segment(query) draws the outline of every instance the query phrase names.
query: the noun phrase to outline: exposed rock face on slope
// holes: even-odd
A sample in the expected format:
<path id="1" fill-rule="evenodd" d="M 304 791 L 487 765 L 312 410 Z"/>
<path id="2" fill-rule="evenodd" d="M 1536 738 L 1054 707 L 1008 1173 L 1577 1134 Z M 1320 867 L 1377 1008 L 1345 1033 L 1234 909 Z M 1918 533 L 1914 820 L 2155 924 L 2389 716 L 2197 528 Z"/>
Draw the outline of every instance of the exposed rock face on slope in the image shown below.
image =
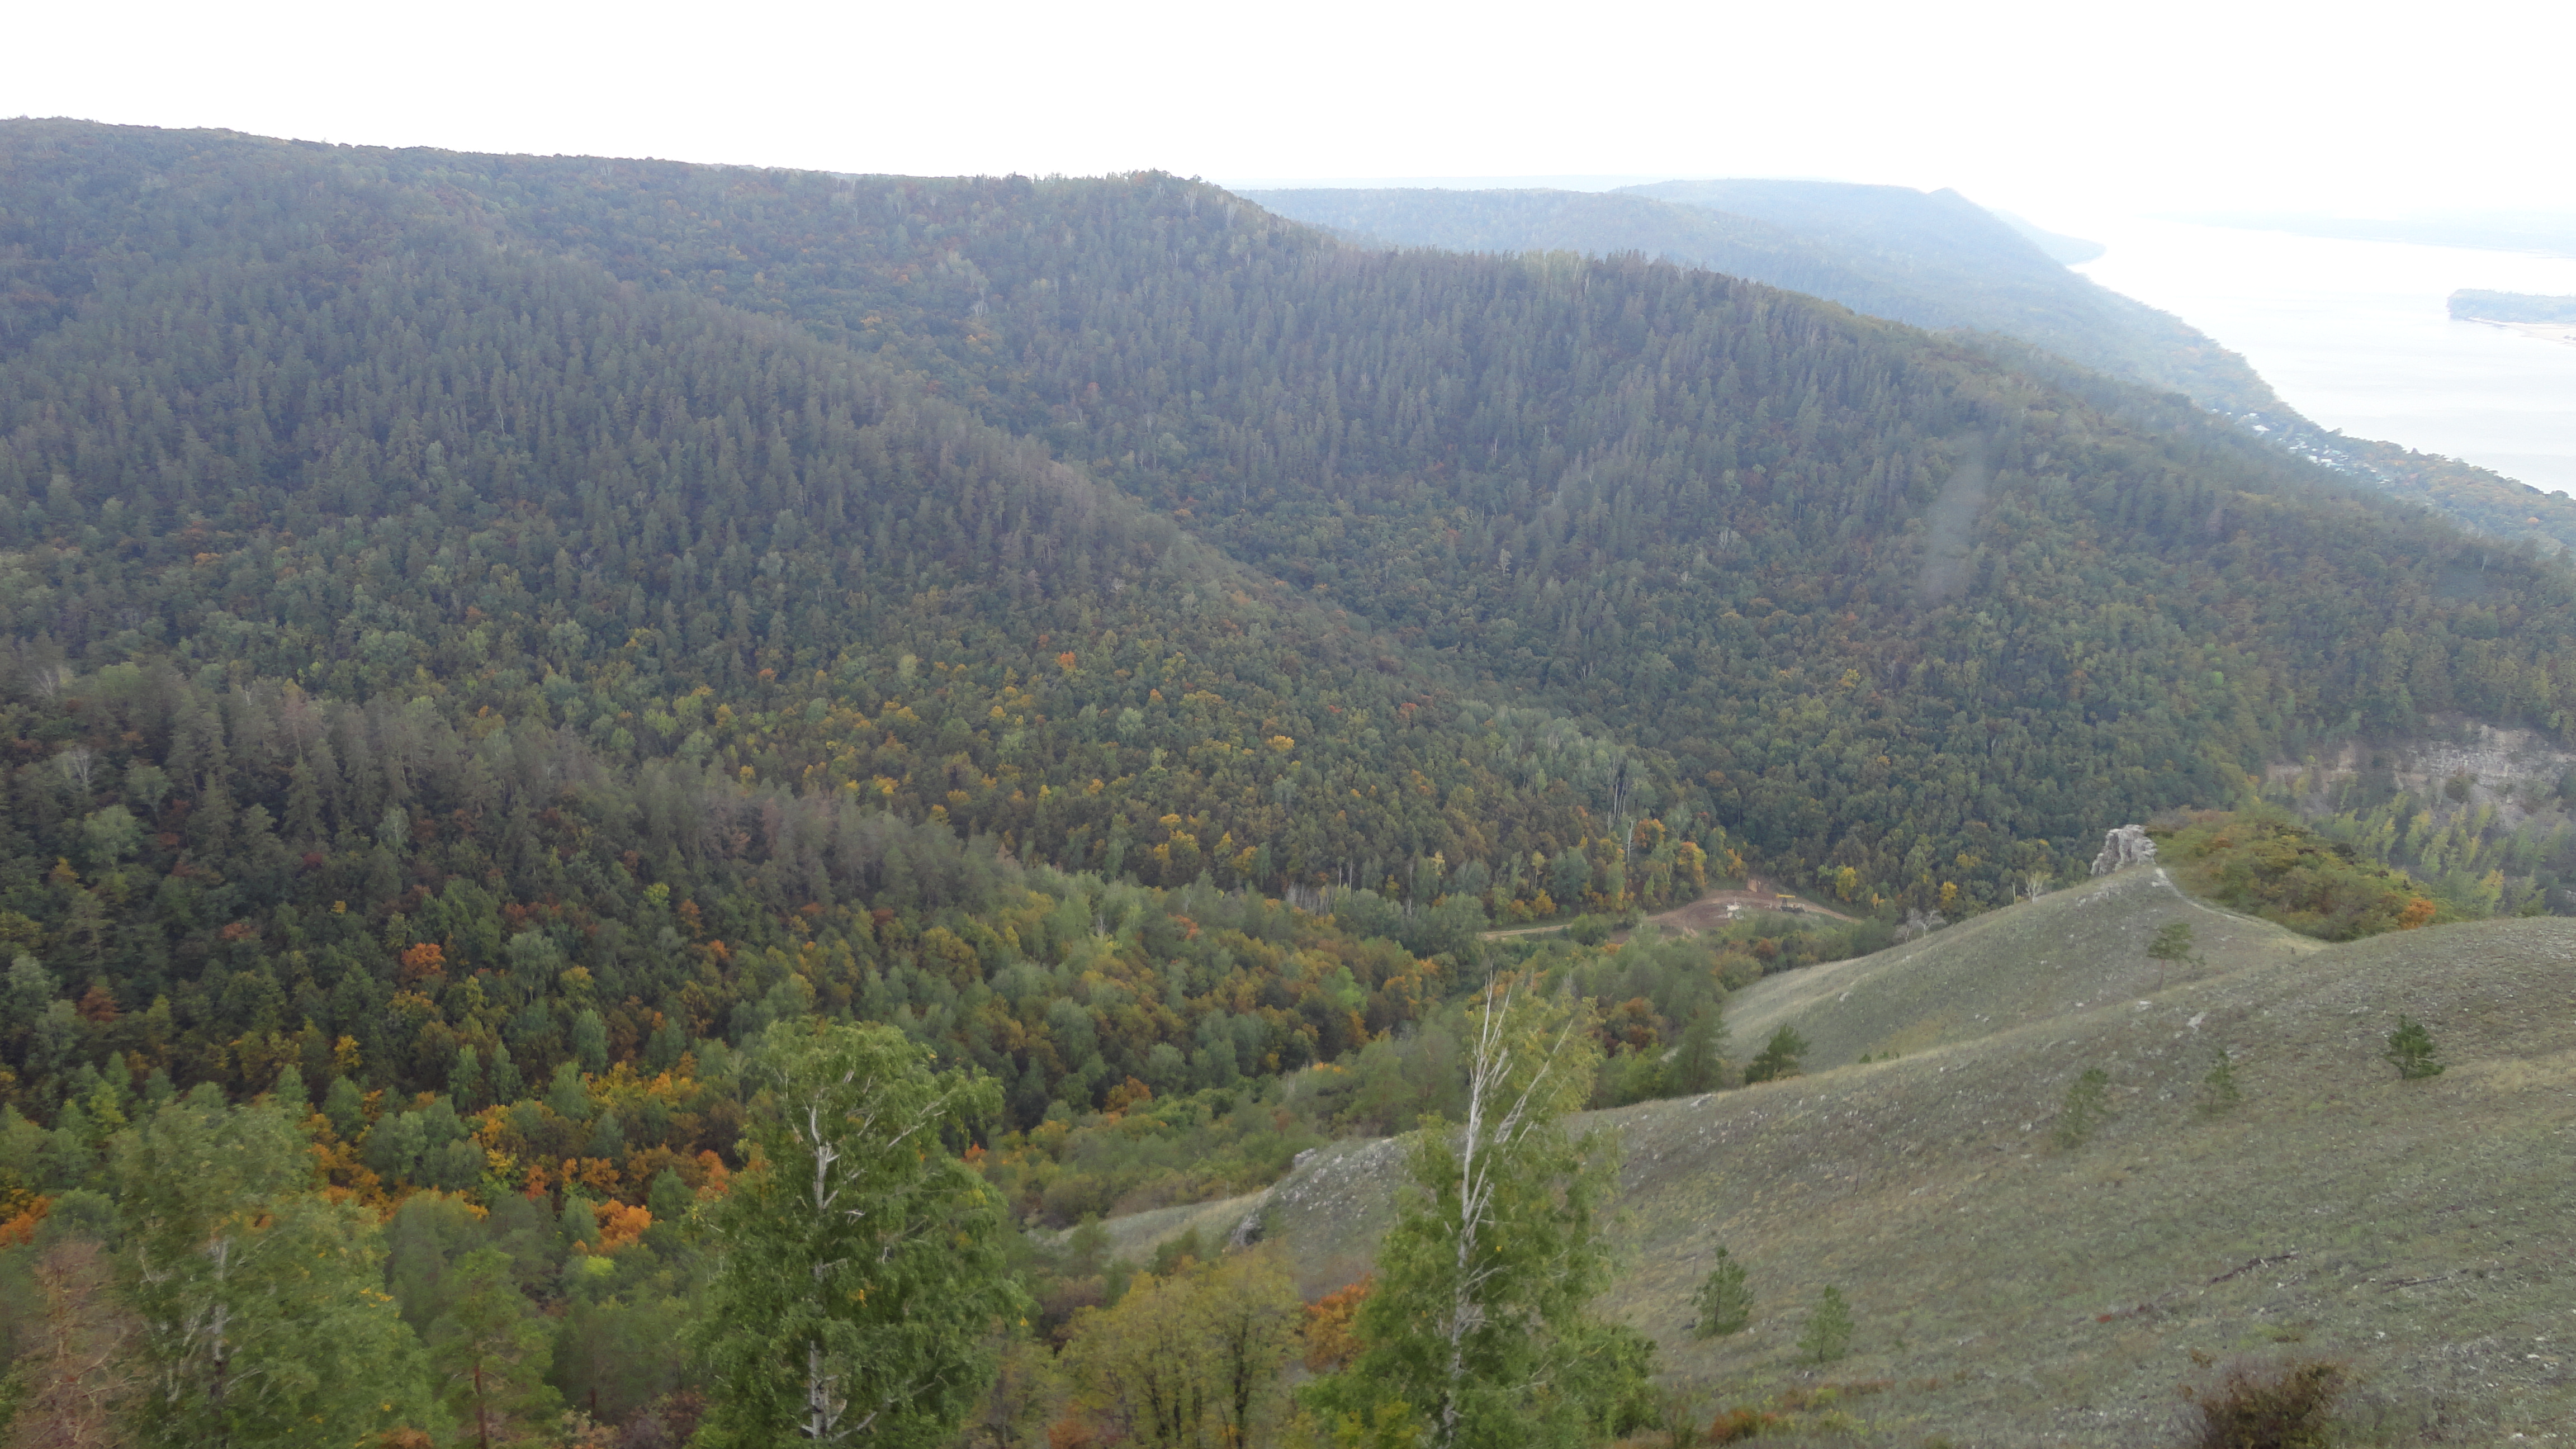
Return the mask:
<path id="1" fill-rule="evenodd" d="M 2141 825 L 2130 824 L 2107 831 L 2104 846 L 2092 864 L 2090 874 L 2098 878 L 2131 865 L 2152 862 L 2156 855 L 2156 847 Z"/>

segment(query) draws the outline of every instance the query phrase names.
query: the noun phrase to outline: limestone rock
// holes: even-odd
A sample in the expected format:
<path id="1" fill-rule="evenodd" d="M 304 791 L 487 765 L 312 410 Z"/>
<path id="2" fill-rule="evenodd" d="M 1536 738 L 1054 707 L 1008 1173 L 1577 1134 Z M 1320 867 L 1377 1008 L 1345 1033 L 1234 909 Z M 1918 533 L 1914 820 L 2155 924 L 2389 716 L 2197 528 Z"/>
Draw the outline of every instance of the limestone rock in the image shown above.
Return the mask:
<path id="1" fill-rule="evenodd" d="M 2099 877 L 2132 865 L 2153 862 L 2156 857 L 2156 846 L 2140 825 L 2130 824 L 2106 832 L 2105 845 L 2092 864 L 2090 875 Z"/>

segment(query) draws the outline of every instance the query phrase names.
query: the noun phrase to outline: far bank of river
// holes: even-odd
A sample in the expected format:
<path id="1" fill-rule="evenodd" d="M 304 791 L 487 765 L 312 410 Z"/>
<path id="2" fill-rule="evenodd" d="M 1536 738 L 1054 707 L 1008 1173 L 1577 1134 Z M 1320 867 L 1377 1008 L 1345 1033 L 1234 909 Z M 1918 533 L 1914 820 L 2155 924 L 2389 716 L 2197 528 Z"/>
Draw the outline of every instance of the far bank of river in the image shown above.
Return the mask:
<path id="1" fill-rule="evenodd" d="M 2469 317 L 2460 320 L 2501 328 L 2524 336 L 2567 345 L 2576 345 L 2576 324 L 2561 322 L 2534 322 L 2500 321 L 2485 318 Z"/>
<path id="2" fill-rule="evenodd" d="M 2392 243 L 2336 240 L 2123 217 L 2047 217 L 2042 224 L 2101 242 L 2107 253 L 2077 269 L 2106 286 L 2173 313 L 2247 358 L 2285 400 L 2320 425 L 2465 459 L 2543 488 L 2576 493 L 2576 347 L 2517 329 L 2449 318 L 2445 299 L 2461 288 L 2576 296 L 2576 259 Z"/>

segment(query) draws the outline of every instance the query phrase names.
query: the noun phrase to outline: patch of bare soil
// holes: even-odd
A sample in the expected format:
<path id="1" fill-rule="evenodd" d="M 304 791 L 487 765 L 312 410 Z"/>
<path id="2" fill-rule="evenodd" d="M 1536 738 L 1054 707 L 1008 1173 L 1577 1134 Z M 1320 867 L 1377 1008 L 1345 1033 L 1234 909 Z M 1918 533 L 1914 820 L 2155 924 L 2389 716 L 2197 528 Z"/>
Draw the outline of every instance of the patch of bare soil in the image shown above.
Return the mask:
<path id="1" fill-rule="evenodd" d="M 1744 889 L 1712 891 L 1690 904 L 1648 917 L 1646 922 L 1669 934 L 1695 934 L 1700 931 L 1719 928 L 1754 910 L 1812 916 L 1844 922 L 1854 918 L 1809 900 L 1776 890 L 1758 878 L 1749 878 Z"/>
<path id="2" fill-rule="evenodd" d="M 1743 888 L 1715 890 L 1688 904 L 1647 917 L 1646 922 L 1666 934 L 1691 935 L 1720 928 L 1757 911 L 1848 921 L 1854 918 L 1806 899 L 1777 891 L 1758 878 L 1748 878 Z M 1564 922 L 1489 931 L 1483 934 L 1487 940 L 1553 932 L 1564 929 Z M 1615 933 L 1613 940 L 1623 940 L 1628 932 Z"/>

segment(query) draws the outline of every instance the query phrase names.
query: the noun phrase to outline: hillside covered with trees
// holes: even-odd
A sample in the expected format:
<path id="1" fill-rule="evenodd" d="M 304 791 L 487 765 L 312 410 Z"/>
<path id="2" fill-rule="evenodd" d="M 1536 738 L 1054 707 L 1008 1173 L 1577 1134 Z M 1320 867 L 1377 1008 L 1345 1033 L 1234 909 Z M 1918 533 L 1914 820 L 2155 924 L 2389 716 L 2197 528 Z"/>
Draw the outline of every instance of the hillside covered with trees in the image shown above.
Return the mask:
<path id="1" fill-rule="evenodd" d="M 340 1436 L 576 1414 L 684 1425 L 758 1442 L 739 1384 L 680 1354 L 667 1323 L 780 1308 L 736 1272 L 762 1234 L 800 1232 L 777 1164 L 820 1147 L 783 1103 L 849 1067 L 922 1113 L 920 1153 L 875 1163 L 867 1190 L 927 1194 L 1016 1270 L 1046 1353 L 1127 1285 L 1093 1240 L 1016 1233 L 1255 1187 L 1330 1134 L 1401 1129 L 1460 1102 L 1468 1006 L 1496 967 L 1544 980 L 1588 1064 L 1560 1108 L 1696 1093 L 1726 1082 L 1723 997 L 1767 972 L 1884 945 L 1906 913 L 1971 914 L 2079 871 L 2104 826 L 2237 799 L 2269 761 L 2452 711 L 2566 740 L 2576 725 L 2576 593 L 2562 567 L 2298 465 L 2172 396 L 1669 262 L 1393 252 L 1353 244 L 1176 177 L 931 180 L 349 148 L 58 122 L 0 122 L 0 1107 L 0 1246 L 111 1238 L 161 1264 L 226 1233 L 337 1266 L 302 1285 L 314 1372 L 411 1386 L 380 1397 L 301 1380 L 155 1423 L 174 1444 L 311 1420 Z M 1686 941 L 1603 933 L 1755 869 L 1833 901 L 1852 921 L 1757 919 Z M 0 1292 L 111 1337 L 101 1265 L 16 1256 Z M 167 1345 L 165 1372 L 221 1399 L 226 1360 Z M 1484 939 L 1488 927 L 1577 918 L 1577 939 Z M 211 1299 L 134 1297 L 116 1300 L 175 1324 Z M 1636 1367 L 1634 1338 L 1560 1346 Z M 233 1166 L 196 1184 L 159 1181 L 211 1153 Z"/>
<path id="2" fill-rule="evenodd" d="M 2458 460 L 2324 430 L 2288 407 L 2243 359 L 2172 316 L 2105 289 L 2060 263 L 2099 256 L 2099 247 L 2051 235 L 1980 207 L 1954 192 L 1811 181 L 1732 180 L 1659 182 L 1611 192 L 1314 189 L 1249 193 L 1277 213 L 1328 228 L 1363 243 L 1500 253 L 1567 251 L 1597 257 L 1636 253 L 1827 298 L 1865 314 L 1967 336 L 2021 367 L 2014 354 L 2027 347 L 2160 392 L 2180 393 L 2283 451 L 2361 484 L 2410 500 L 2494 538 L 2532 540 L 2553 551 L 2576 544 L 2576 503 Z"/>
<path id="3" fill-rule="evenodd" d="M 1334 190 L 1255 192 L 1250 197 L 1285 216 L 1387 243 L 1481 252 L 1570 251 L 1603 257 L 1631 251 L 1833 300 L 1864 314 L 1934 330 L 1964 329 L 2011 336 L 2103 372 L 2193 396 L 2209 406 L 2247 412 L 2279 402 L 2248 364 L 2173 317 L 2104 288 L 2068 268 L 2004 220 L 1955 192 L 1822 182 L 1741 180 L 1662 183 L 1600 193 L 1546 191 Z"/>

